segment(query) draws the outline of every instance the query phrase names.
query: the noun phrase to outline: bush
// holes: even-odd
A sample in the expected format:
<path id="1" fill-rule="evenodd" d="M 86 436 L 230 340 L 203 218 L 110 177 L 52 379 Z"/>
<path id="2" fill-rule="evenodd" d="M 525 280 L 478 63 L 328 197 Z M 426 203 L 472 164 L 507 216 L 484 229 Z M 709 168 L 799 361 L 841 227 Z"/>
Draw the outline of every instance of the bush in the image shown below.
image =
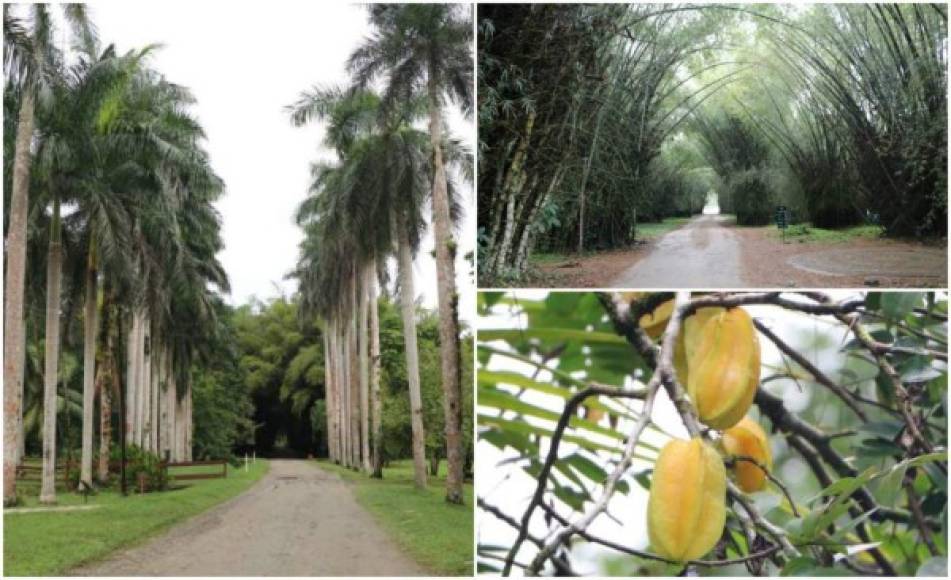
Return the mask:
<path id="1" fill-rule="evenodd" d="M 774 198 L 763 171 L 759 170 L 747 170 L 732 177 L 729 185 L 730 197 L 734 205 L 738 225 L 756 226 L 769 224 L 772 220 L 774 209 Z"/>
<path id="2" fill-rule="evenodd" d="M 126 451 L 126 468 L 125 479 L 128 490 L 139 490 L 139 478 L 141 473 L 144 479 L 144 487 L 146 492 L 153 491 L 162 491 L 168 488 L 168 481 L 167 474 L 158 455 L 145 450 L 135 445 L 129 445 Z M 121 462 L 121 450 L 120 446 L 114 446 L 111 451 L 111 459 L 116 462 Z"/>

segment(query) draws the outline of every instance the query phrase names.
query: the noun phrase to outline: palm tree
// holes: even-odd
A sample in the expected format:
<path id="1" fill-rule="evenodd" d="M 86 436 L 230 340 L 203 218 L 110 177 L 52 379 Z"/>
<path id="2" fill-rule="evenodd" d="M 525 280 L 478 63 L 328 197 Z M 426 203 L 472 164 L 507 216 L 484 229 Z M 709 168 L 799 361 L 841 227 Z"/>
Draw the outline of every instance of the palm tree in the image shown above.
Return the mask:
<path id="1" fill-rule="evenodd" d="M 302 246 L 302 257 L 298 270 L 305 299 L 311 292 L 323 298 L 341 295 L 331 281 L 327 287 L 318 281 L 329 276 L 332 268 L 344 267 L 337 280 L 358 279 L 348 261 L 357 257 L 360 264 L 373 270 L 391 254 L 397 258 L 413 436 L 414 472 L 417 486 L 426 486 L 425 442 L 416 340 L 416 307 L 412 265 L 426 226 L 421 211 L 429 194 L 433 171 L 431 140 L 427 134 L 414 128 L 411 123 L 421 109 L 419 98 L 404 104 L 403 108 L 380 116 L 378 100 L 358 91 L 347 93 L 331 90 L 306 93 L 291 112 L 296 123 L 313 116 L 330 117 L 329 139 L 339 141 L 345 147 L 337 147 L 342 162 L 336 166 L 318 166 L 311 195 L 301 206 L 297 216 L 309 237 Z M 466 174 L 471 172 L 470 155 L 457 141 L 445 140 L 441 144 L 452 164 L 461 166 Z M 360 126 L 351 115 L 343 115 L 342 111 L 354 112 L 357 100 L 362 103 L 361 112 L 371 114 L 377 121 L 357 134 L 339 129 Z M 379 416 L 379 390 L 373 387 L 374 416 Z M 381 475 L 380 455 L 377 450 L 373 472 Z M 307 256 L 313 249 L 325 251 L 325 256 L 318 258 Z M 370 372 L 371 378 L 378 377 L 378 352 L 374 360 L 377 367 Z M 455 200 L 455 188 L 449 187 L 450 198 Z M 373 430 L 380 435 L 378 422 Z M 321 241 L 309 242 L 313 236 Z"/>
<path id="2" fill-rule="evenodd" d="M 13 86 L 20 94 L 14 155 L 9 226 L 7 242 L 4 321 L 4 504 L 15 501 L 15 476 L 22 422 L 22 408 L 25 346 L 24 307 L 24 287 L 26 267 L 27 215 L 32 158 L 31 152 L 37 96 L 46 95 L 59 70 L 59 52 L 54 43 L 54 24 L 47 4 L 35 4 L 30 7 L 30 28 L 24 19 L 13 14 L 11 5 L 4 4 L 4 66 L 8 87 Z M 83 4 L 64 4 L 63 13 L 79 45 L 88 46 L 95 42 L 96 35 Z"/>
<path id="3" fill-rule="evenodd" d="M 122 223 L 124 212 L 109 196 L 115 196 L 103 178 L 108 172 L 102 161 L 108 159 L 107 150 L 113 137 L 103 130 L 103 115 L 124 95 L 128 83 L 146 52 L 131 52 L 123 58 L 116 57 L 112 46 L 98 54 L 98 45 L 93 38 L 82 50 L 78 62 L 65 69 L 58 82 L 52 86 L 51 106 L 42 112 L 43 137 L 37 148 L 37 169 L 52 199 L 52 215 L 48 253 L 46 345 L 46 401 L 54 401 L 60 348 L 60 292 L 62 272 L 62 218 L 60 210 L 63 200 L 77 203 L 82 210 L 72 219 L 82 222 L 88 232 L 85 282 L 83 403 L 81 483 L 91 488 L 93 418 L 98 287 L 97 263 L 100 251 L 113 261 L 124 253 L 120 246 L 123 240 L 101 235 L 104 227 L 111 230 Z M 56 419 L 55 406 L 44 407 L 44 483 L 40 501 L 55 502 L 55 484 L 54 480 Z M 123 162 L 134 152 L 125 150 Z"/>
<path id="4" fill-rule="evenodd" d="M 442 107 L 445 99 L 458 104 L 467 115 L 471 114 L 473 67 L 471 6 L 450 4 L 385 4 L 369 6 L 371 23 L 376 27 L 376 33 L 351 55 L 348 64 L 358 87 L 366 87 L 382 74 L 387 74 L 382 99 L 383 111 L 413 99 L 419 87 L 425 87 L 429 120 L 429 133 L 432 157 L 432 219 L 434 230 L 437 276 L 448 474 L 446 500 L 452 503 L 463 503 L 464 453 L 461 430 L 461 379 L 458 311 L 458 298 L 455 287 L 455 263 L 456 243 L 453 238 L 450 201 L 444 160 Z"/>

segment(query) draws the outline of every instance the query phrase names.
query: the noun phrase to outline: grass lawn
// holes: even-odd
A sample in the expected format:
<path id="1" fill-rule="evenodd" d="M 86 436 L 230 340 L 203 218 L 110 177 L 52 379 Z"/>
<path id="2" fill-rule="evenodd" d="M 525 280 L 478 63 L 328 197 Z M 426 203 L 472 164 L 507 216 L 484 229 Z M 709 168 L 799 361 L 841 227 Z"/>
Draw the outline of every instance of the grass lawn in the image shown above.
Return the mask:
<path id="1" fill-rule="evenodd" d="M 142 541 L 189 517 L 193 516 L 237 495 L 262 477 L 267 472 L 267 462 L 259 459 L 246 473 L 243 468 L 229 470 L 227 478 L 183 482 L 184 487 L 170 491 L 123 497 L 118 492 L 108 491 L 89 497 L 88 504 L 103 506 L 83 511 L 36 513 L 4 513 L 3 547 L 5 576 L 62 575 L 77 565 L 104 557 L 118 548 Z M 78 505 L 84 502 L 79 494 L 59 493 L 58 505 Z M 27 497 L 22 507 L 37 507 L 37 497 Z"/>
<path id="2" fill-rule="evenodd" d="M 320 467 L 338 474 L 354 484 L 355 495 L 359 503 L 368 510 L 401 548 L 421 565 L 435 575 L 471 576 L 473 572 L 473 489 L 471 484 L 465 484 L 465 506 L 450 505 L 445 502 L 445 477 L 429 478 L 428 490 L 419 491 L 414 488 L 411 461 L 394 462 L 384 472 L 384 480 L 372 479 L 363 474 L 346 469 L 325 460 L 318 460 Z"/>
<path id="3" fill-rule="evenodd" d="M 808 242 L 831 243 L 840 243 L 862 238 L 880 238 L 882 229 L 877 225 L 862 225 L 836 229 L 826 229 L 813 227 L 810 223 L 791 225 L 786 231 L 786 240 L 804 243 Z M 766 226 L 770 236 L 779 239 L 782 235 L 781 230 L 774 225 Z"/>
<path id="4" fill-rule="evenodd" d="M 641 223 L 637 224 L 636 234 L 636 238 L 640 240 L 650 240 L 655 239 L 673 230 L 686 224 L 694 218 L 690 217 L 673 217 L 665 219 L 661 222 Z"/>

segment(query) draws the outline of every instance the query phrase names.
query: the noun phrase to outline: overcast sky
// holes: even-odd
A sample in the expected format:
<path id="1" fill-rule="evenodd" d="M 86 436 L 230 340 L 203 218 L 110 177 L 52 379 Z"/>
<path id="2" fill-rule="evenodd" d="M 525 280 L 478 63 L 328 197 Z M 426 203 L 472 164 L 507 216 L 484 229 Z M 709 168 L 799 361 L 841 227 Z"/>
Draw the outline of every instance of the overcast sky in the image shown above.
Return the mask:
<path id="1" fill-rule="evenodd" d="M 326 85 L 347 83 L 345 60 L 370 32 L 364 7 L 336 2 L 287 3 L 268 4 L 236 3 L 94 2 L 89 5 L 103 43 L 114 42 L 121 53 L 153 42 L 164 45 L 152 58 L 152 64 L 172 81 L 190 88 L 198 102 L 194 112 L 206 130 L 212 166 L 227 184 L 226 196 L 216 205 L 223 218 L 224 250 L 219 256 L 231 279 L 233 304 L 245 303 L 252 294 L 263 299 L 295 290 L 295 282 L 282 279 L 295 263 L 302 234 L 292 221 L 293 212 L 307 192 L 310 162 L 318 158 L 333 158 L 330 152 L 319 148 L 323 130 L 321 124 L 299 129 L 291 127 L 283 107 L 295 101 L 300 92 L 315 84 Z M 458 236 L 461 249 L 457 266 L 461 316 L 469 321 L 474 308 L 474 290 L 463 255 L 474 247 L 474 209 L 469 210 Z M 416 261 L 417 291 L 432 308 L 436 303 L 435 267 L 431 257 L 432 239 L 428 237 Z M 474 144 L 474 125 L 453 111 L 448 125 L 456 135 Z M 471 188 L 465 188 L 467 206 L 475 207 Z"/>

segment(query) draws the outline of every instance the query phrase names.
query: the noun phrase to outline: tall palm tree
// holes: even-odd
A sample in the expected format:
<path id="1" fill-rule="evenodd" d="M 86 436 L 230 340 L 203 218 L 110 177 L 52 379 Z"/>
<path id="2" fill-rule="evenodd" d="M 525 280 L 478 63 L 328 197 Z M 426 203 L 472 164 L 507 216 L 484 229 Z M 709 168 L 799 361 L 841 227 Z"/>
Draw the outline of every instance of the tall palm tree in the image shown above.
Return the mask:
<path id="1" fill-rule="evenodd" d="M 27 216 L 32 157 L 31 149 L 34 133 L 36 98 L 43 99 L 60 71 L 59 51 L 54 42 L 54 24 L 47 4 L 30 5 L 28 19 L 15 15 L 11 5 L 4 4 L 4 67 L 9 87 L 13 85 L 20 94 L 16 137 L 15 141 L 9 224 L 7 243 L 4 319 L 4 503 L 8 504 L 15 500 L 15 469 L 18 458 L 20 434 L 22 427 L 22 408 L 25 346 L 24 307 L 24 285 L 26 268 Z M 64 4 L 63 15 L 79 45 L 88 46 L 95 42 L 96 34 L 83 4 Z"/>
<path id="2" fill-rule="evenodd" d="M 383 110 L 412 99 L 421 87 L 425 87 L 429 120 L 429 133 L 433 167 L 431 200 L 437 270 L 437 281 L 448 474 L 446 500 L 452 503 L 463 503 L 464 452 L 461 428 L 461 378 L 458 312 L 458 297 L 455 286 L 455 265 L 456 243 L 453 237 L 449 189 L 444 160 L 442 107 L 446 100 L 458 104 L 467 115 L 471 115 L 473 70 L 471 6 L 450 4 L 382 4 L 369 6 L 371 23 L 376 27 L 375 33 L 351 55 L 348 64 L 358 87 L 366 87 L 382 74 L 387 75 L 382 97 Z"/>
<path id="3" fill-rule="evenodd" d="M 311 196 L 301 206 L 297 216 L 308 234 L 321 238 L 322 243 L 305 242 L 299 268 L 305 300 L 311 288 L 322 297 L 341 295 L 318 282 L 307 282 L 329 276 L 328 263 L 337 266 L 357 256 L 364 267 L 381 262 L 392 254 L 397 258 L 410 403 L 415 477 L 418 487 L 426 486 L 425 446 L 416 333 L 416 308 L 412 264 L 426 225 L 421 212 L 431 192 L 430 185 L 434 170 L 430 136 L 411 125 L 420 110 L 420 99 L 404 103 L 402 108 L 381 115 L 378 99 L 366 99 L 367 93 L 358 91 L 346 93 L 331 90 L 306 93 L 292 111 L 296 122 L 315 116 L 331 118 L 328 138 L 345 145 L 337 149 L 342 161 L 336 166 L 319 168 Z M 359 126 L 339 112 L 353 110 L 354 99 L 363 103 L 363 113 L 372 113 L 376 121 L 369 129 L 353 134 L 338 129 Z M 449 162 L 462 166 L 464 174 L 471 172 L 471 162 L 467 151 L 457 141 L 445 140 L 440 146 L 448 151 Z M 307 260 L 306 252 L 309 247 L 331 252 L 336 246 L 336 254 L 328 253 L 325 258 Z M 455 188 L 449 187 L 453 218 L 459 216 Z M 347 266 L 338 279 L 352 280 L 354 271 Z M 378 452 L 373 472 L 380 475 Z M 313 219 L 324 225 L 308 230 Z M 377 402 L 379 396 L 377 389 L 371 397 Z M 376 378 L 378 367 L 369 374 Z"/>
<path id="4" fill-rule="evenodd" d="M 46 330 L 46 401 L 54 401 L 60 349 L 60 290 L 62 283 L 62 235 L 63 219 L 59 211 L 64 201 L 74 202 L 86 211 L 78 212 L 73 220 L 83 222 L 89 236 L 86 260 L 86 298 L 84 321 L 83 423 L 81 483 L 90 488 L 92 471 L 92 447 L 98 278 L 96 268 L 101 240 L 103 253 L 110 258 L 122 253 L 116 240 L 101 237 L 102 220 L 122 220 L 123 212 L 112 211 L 110 216 L 99 215 L 115 207 L 104 207 L 102 195 L 112 193 L 102 178 L 107 173 L 102 162 L 108 158 L 104 150 L 112 138 L 101 129 L 103 115 L 117 99 L 121 98 L 144 53 L 129 53 L 126 57 L 118 58 L 111 47 L 98 54 L 98 45 L 94 39 L 81 48 L 77 62 L 64 69 L 57 83 L 53 85 L 51 103 L 40 115 L 43 133 L 37 148 L 37 171 L 53 204 L 48 255 Z M 55 443 L 56 421 L 55 408 L 52 404 L 44 408 L 44 475 L 41 502 L 55 503 Z M 109 222 L 108 229 L 117 224 Z M 126 160 L 131 154 L 125 151 Z"/>

